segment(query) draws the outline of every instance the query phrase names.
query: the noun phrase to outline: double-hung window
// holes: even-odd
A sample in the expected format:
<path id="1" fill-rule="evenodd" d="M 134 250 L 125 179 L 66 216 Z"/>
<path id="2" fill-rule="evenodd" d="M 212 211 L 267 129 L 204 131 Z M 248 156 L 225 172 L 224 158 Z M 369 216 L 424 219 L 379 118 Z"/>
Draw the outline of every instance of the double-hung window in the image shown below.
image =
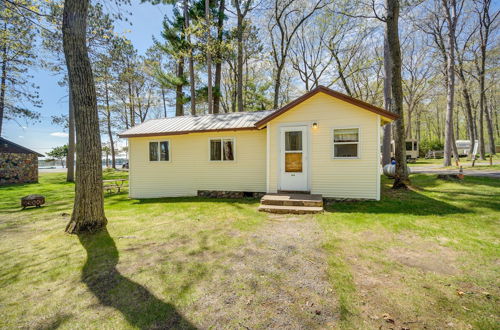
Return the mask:
<path id="1" fill-rule="evenodd" d="M 359 128 L 347 128 L 345 129 L 333 129 L 333 158 L 359 158 Z"/>
<path id="2" fill-rule="evenodd" d="M 234 139 L 230 138 L 222 138 L 218 139 L 210 139 L 210 161 L 234 161 Z"/>
<path id="3" fill-rule="evenodd" d="M 149 160 L 152 161 L 170 161 L 170 146 L 169 141 L 157 141 L 153 142 L 149 142 Z"/>

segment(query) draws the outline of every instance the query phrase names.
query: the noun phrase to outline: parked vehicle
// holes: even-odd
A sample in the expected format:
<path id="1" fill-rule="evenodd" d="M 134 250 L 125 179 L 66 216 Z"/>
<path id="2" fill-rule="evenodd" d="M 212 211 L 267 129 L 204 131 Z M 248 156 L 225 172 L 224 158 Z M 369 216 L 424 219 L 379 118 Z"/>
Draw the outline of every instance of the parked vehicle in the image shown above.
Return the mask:
<path id="1" fill-rule="evenodd" d="M 419 156 L 419 142 L 415 139 L 407 139 L 405 142 L 406 156 L 408 160 L 415 160 L 420 157 Z M 394 139 L 391 143 L 391 157 L 394 157 Z"/>
<path id="2" fill-rule="evenodd" d="M 122 164 L 122 169 L 129 169 L 129 162 L 126 162 Z"/>

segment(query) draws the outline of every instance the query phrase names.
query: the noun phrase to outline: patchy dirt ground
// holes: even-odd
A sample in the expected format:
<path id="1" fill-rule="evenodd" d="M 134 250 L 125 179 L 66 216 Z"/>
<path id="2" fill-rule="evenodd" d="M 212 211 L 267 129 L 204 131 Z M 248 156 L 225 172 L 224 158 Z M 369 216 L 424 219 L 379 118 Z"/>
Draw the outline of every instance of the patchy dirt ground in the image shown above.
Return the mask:
<path id="1" fill-rule="evenodd" d="M 335 312 L 337 302 L 327 276 L 326 254 L 321 250 L 322 236 L 317 223 L 312 217 L 270 216 L 269 221 L 255 232 L 249 233 L 240 249 L 224 258 L 221 269 L 211 278 L 211 284 L 203 289 L 203 294 L 189 309 L 195 309 L 202 328 L 214 327 L 219 328 L 281 328 L 296 329 L 325 328 L 334 326 L 338 317 Z"/>

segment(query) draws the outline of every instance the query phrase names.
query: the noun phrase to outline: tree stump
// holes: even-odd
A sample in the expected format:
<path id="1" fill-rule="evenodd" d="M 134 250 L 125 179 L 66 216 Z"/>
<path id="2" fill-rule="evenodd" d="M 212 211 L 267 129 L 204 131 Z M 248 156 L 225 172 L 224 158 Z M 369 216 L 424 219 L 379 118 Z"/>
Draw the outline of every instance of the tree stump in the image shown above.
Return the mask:
<path id="1" fill-rule="evenodd" d="M 31 195 L 26 196 L 22 198 L 21 199 L 21 204 L 24 210 L 27 207 L 32 206 L 39 207 L 45 203 L 45 197 L 41 195 L 33 194 Z"/>

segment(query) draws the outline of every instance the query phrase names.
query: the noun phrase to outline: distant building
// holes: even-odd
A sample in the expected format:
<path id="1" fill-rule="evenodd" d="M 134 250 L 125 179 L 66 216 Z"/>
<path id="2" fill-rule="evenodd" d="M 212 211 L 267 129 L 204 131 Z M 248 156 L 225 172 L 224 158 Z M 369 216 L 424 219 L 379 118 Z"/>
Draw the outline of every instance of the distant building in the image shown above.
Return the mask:
<path id="1" fill-rule="evenodd" d="M 24 147 L 0 137 L 0 185 L 19 183 L 34 183 L 38 182 L 38 157 L 41 157 L 45 156 L 41 154 Z"/>

